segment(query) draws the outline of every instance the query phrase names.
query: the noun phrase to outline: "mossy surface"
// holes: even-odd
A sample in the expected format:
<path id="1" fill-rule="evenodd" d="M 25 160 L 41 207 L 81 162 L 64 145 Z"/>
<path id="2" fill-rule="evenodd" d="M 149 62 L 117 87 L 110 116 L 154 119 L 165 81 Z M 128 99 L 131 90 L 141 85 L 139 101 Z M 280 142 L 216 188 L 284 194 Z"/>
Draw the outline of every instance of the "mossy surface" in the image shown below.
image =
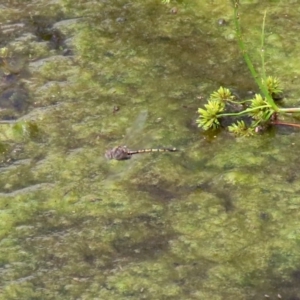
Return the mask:
<path id="1" fill-rule="evenodd" d="M 233 12 L 230 4 L 223 1 L 173 1 L 167 6 L 158 1 L 83 1 L 63 0 L 51 1 L 32 1 L 6 1 L 0 13 L 1 23 L 7 25 L 0 47 L 9 47 L 12 60 L 22 58 L 22 66 L 13 80 L 1 71 L 0 75 L 6 85 L 0 85 L 1 94 L 7 88 L 26 90 L 26 109 L 8 114 L 19 118 L 17 124 L 0 124 L 0 300 L 19 299 L 103 299 L 111 300 L 130 299 L 263 299 L 267 294 L 271 298 L 298 299 L 300 264 L 300 219 L 299 131 L 279 128 L 254 138 L 236 139 L 226 132 L 206 135 L 195 126 L 197 108 L 203 105 L 209 94 L 221 85 L 233 89 L 237 95 L 246 95 L 249 90 L 257 90 L 241 57 L 234 36 Z M 241 1 L 241 19 L 250 54 L 259 63 L 260 28 L 264 9 L 268 9 L 266 35 L 267 71 L 280 78 L 292 105 L 300 105 L 298 53 L 300 42 L 297 37 L 299 12 L 298 3 L 286 5 L 285 1 Z M 139 154 L 126 161 L 107 161 L 104 157 L 105 150 L 123 144 L 133 149 L 156 147 L 178 147 L 180 152 Z"/>

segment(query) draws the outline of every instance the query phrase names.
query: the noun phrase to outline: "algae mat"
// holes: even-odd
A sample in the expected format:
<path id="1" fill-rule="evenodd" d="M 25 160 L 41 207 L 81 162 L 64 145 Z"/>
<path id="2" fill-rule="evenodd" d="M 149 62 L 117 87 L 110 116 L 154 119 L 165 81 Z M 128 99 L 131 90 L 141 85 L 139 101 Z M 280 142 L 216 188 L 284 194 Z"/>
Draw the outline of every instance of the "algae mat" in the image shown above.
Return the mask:
<path id="1" fill-rule="evenodd" d="M 242 97 L 257 90 L 237 48 L 232 17 L 233 13 L 230 1 L 171 1 L 169 5 L 158 1 L 75 1 L 71 0 L 49 1 L 7 1 L 0 4 L 0 46 L 7 49 L 6 56 L 2 58 L 0 92 L 1 139 L 0 192 L 0 299 L 265 299 L 299 299 L 300 250 L 299 207 L 300 202 L 299 151 L 299 131 L 277 127 L 265 134 L 246 139 L 236 139 L 225 130 L 208 136 L 196 127 L 197 108 L 203 105 L 211 92 L 223 84 Z M 296 1 L 241 1 L 241 18 L 249 52 L 258 66 L 261 25 L 263 13 L 267 8 L 266 35 L 266 69 L 281 79 L 289 105 L 300 105 L 298 56 L 300 44 L 298 36 L 300 11 Z M 107 161 L 104 156 L 105 151 L 119 145 L 126 145 L 133 149 L 164 147 L 177 147 L 179 152 L 142 154 L 125 161 Z"/>

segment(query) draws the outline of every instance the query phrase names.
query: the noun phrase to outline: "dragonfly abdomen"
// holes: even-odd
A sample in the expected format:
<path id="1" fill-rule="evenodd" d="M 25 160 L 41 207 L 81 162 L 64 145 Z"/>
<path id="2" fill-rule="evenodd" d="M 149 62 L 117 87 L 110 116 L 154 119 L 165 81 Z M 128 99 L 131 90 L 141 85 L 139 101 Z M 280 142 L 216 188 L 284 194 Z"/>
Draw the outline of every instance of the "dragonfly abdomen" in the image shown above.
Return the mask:
<path id="1" fill-rule="evenodd" d="M 174 152 L 178 150 L 175 148 L 149 148 L 147 149 L 134 150 L 130 150 L 129 149 L 128 154 L 132 155 L 135 154 L 143 153 L 156 152 Z"/>

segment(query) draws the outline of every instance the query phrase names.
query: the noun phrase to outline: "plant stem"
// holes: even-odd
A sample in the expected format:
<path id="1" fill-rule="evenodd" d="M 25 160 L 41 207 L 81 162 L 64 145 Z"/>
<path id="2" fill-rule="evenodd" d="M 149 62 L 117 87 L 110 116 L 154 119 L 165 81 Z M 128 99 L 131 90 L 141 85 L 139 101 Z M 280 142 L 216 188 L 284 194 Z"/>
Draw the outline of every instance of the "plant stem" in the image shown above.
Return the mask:
<path id="1" fill-rule="evenodd" d="M 249 112 L 257 110 L 263 108 L 270 108 L 270 106 L 268 105 L 264 105 L 262 106 L 258 106 L 254 108 L 247 108 L 247 109 L 240 112 L 234 113 L 226 113 L 218 114 L 217 117 L 220 118 L 218 117 L 231 116 L 239 116 L 248 114 Z M 300 112 L 300 109 L 299 110 Z"/>
<path id="2" fill-rule="evenodd" d="M 230 100 L 226 100 L 226 102 L 239 105 L 243 104 L 247 102 L 250 102 L 250 104 L 252 100 L 251 99 L 247 99 L 247 100 L 240 101 Z"/>
<path id="3" fill-rule="evenodd" d="M 244 44 L 240 25 L 238 8 L 239 6 L 239 0 L 233 0 L 234 8 L 234 20 L 236 29 L 238 44 L 241 51 L 244 59 L 249 69 L 251 74 L 259 88 L 265 97 L 270 106 L 276 111 L 280 110 L 279 109 L 277 105 L 275 103 L 268 91 L 265 80 L 263 83 L 262 81 L 259 77 L 246 50 L 245 44 Z"/>
<path id="4" fill-rule="evenodd" d="M 300 108 L 278 108 L 278 112 L 283 113 L 295 113 L 300 112 Z"/>
<path id="5" fill-rule="evenodd" d="M 276 121 L 272 121 L 271 124 L 275 125 L 279 125 L 290 126 L 300 128 L 300 124 L 286 122 Z"/>
<path id="6" fill-rule="evenodd" d="M 264 13 L 262 26 L 261 41 L 261 63 L 262 67 L 261 74 L 261 80 L 262 78 L 264 85 L 266 82 L 266 77 L 265 66 L 265 62 L 264 57 L 265 57 L 264 53 L 265 53 L 264 45 L 265 29 L 266 11 Z"/>

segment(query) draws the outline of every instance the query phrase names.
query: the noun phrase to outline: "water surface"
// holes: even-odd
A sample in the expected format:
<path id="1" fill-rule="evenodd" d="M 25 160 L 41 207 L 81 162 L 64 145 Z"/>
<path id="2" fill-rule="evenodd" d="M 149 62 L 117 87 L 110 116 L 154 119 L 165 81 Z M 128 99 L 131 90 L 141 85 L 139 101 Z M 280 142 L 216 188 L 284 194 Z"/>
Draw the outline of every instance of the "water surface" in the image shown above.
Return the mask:
<path id="1" fill-rule="evenodd" d="M 40 1 L 5 1 L 0 6 L 0 46 L 9 48 L 9 56 L 1 71 L 0 97 L 1 119 L 7 123 L 1 125 L 0 212 L 0 299 L 265 299 L 299 299 L 300 250 L 299 207 L 300 202 L 299 151 L 299 131 L 276 127 L 264 134 L 245 139 L 237 139 L 225 131 L 207 135 L 196 127 L 197 108 L 203 106 L 209 94 L 223 84 L 244 98 L 257 89 L 241 57 L 234 36 L 233 11 L 229 1 L 173 1 L 167 6 L 158 1 L 83 1 L 63 0 L 50 2 Z M 241 1 L 241 18 L 249 52 L 258 68 L 260 64 L 260 35 L 263 12 L 267 8 L 266 43 L 267 73 L 280 77 L 285 91 L 284 105 L 299 106 L 299 17 L 300 11 L 296 1 Z M 106 149 L 125 144 L 135 149 L 149 147 L 179 147 L 178 153 L 155 153 L 138 155 L 127 161 L 108 161 L 103 157 Z"/>

